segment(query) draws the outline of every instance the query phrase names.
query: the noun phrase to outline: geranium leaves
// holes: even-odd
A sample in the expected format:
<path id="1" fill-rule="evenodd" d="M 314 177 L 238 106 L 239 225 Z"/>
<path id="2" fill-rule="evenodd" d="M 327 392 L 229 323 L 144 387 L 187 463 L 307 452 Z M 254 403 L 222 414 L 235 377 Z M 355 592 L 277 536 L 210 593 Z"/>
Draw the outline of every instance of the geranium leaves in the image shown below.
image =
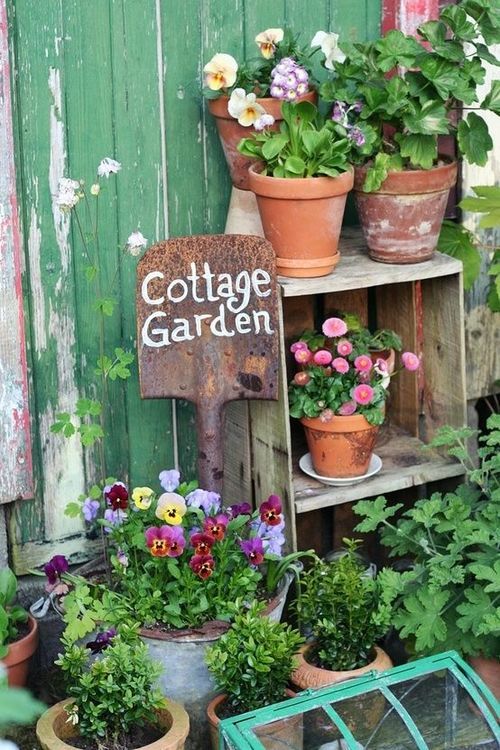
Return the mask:
<path id="1" fill-rule="evenodd" d="M 438 250 L 462 261 L 464 272 L 464 289 L 469 290 L 478 277 L 481 266 L 481 255 L 474 243 L 473 235 L 464 227 L 451 221 L 447 220 L 443 222 L 438 242 Z"/>
<path id="2" fill-rule="evenodd" d="M 442 642 L 446 639 L 447 629 L 445 621 L 442 616 L 442 611 L 449 600 L 451 594 L 447 591 L 441 591 L 431 590 L 427 587 L 422 587 L 414 594 L 405 599 L 404 609 L 396 614 L 395 623 L 400 630 L 400 634 L 403 638 L 411 636 L 415 636 L 415 648 L 418 653 L 424 653 L 432 650 L 437 642 Z"/>
<path id="3" fill-rule="evenodd" d="M 378 64 L 382 71 L 387 72 L 398 65 L 407 68 L 415 67 L 416 59 L 422 52 L 422 48 L 418 42 L 412 37 L 407 36 L 398 30 L 391 30 L 380 40 L 374 46 L 379 53 Z"/>
<path id="4" fill-rule="evenodd" d="M 483 166 L 487 163 L 488 153 L 493 148 L 493 142 L 488 130 L 488 126 L 482 117 L 473 112 L 469 112 L 466 120 L 462 120 L 458 125 L 457 134 L 460 149 L 468 161 L 473 164 Z"/>

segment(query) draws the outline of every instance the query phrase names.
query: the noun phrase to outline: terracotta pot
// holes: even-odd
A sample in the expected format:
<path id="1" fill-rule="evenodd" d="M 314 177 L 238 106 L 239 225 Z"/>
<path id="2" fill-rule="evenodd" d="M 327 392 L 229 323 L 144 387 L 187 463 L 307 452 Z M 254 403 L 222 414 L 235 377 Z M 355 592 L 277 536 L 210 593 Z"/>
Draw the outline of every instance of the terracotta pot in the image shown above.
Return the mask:
<path id="1" fill-rule="evenodd" d="M 356 168 L 354 187 L 357 208 L 361 225 L 371 258 L 376 261 L 387 263 L 401 264 L 422 262 L 431 258 L 436 248 L 450 189 L 457 181 L 457 162 L 443 164 L 429 170 L 409 170 L 390 173 L 380 189 L 371 193 L 363 192 L 362 188 L 367 170 L 367 166 Z"/>
<path id="2" fill-rule="evenodd" d="M 286 747 L 293 748 L 297 748 L 302 747 L 302 717 L 298 715 L 290 718 L 272 723 L 266 730 L 266 736 L 265 743 L 266 750 L 281 750 Z M 210 737 L 212 750 L 219 750 L 219 729 L 220 719 L 218 714 L 227 698 L 227 694 L 219 694 L 213 698 L 207 707 L 207 715 L 210 731 Z M 287 697 L 292 698 L 297 695 L 294 691 L 287 689 L 285 692 Z"/>
<path id="3" fill-rule="evenodd" d="M 312 419 L 304 418 L 300 420 L 305 429 L 306 438 L 314 470 L 319 476 L 341 478 L 361 476 L 367 472 L 378 432 L 378 426 L 371 425 L 360 413 L 349 416 L 334 416 L 330 422 L 323 422 L 318 418 Z"/>
<path id="4" fill-rule="evenodd" d="M 10 644 L 7 654 L 3 661 L 7 669 L 9 686 L 14 687 L 22 687 L 26 685 L 30 660 L 38 645 L 38 622 L 29 614 L 29 631 L 27 635 L 20 639 Z"/>
<path id="5" fill-rule="evenodd" d="M 500 701 L 500 661 L 494 658 L 486 658 L 482 656 L 478 656 L 476 657 L 469 657 L 468 661 L 470 665 L 492 692 L 496 699 Z"/>
<path id="6" fill-rule="evenodd" d="M 372 361 L 375 364 L 378 358 L 385 360 L 387 364 L 388 373 L 392 375 L 394 371 L 396 358 L 395 355 L 396 354 L 395 350 L 391 348 L 392 349 L 378 350 L 370 350 L 369 354 Z"/>
<path id="7" fill-rule="evenodd" d="M 225 96 L 216 99 L 208 100 L 208 109 L 215 119 L 219 136 L 224 152 L 233 185 L 241 190 L 249 190 L 248 168 L 255 160 L 239 153 L 237 149 L 238 144 L 242 138 L 249 137 L 254 131 L 253 127 L 246 127 L 239 124 L 237 120 L 228 113 L 228 108 L 229 97 Z M 256 101 L 263 106 L 266 112 L 274 117 L 276 123 L 268 129 L 277 131 L 282 118 L 281 111 L 281 100 L 270 97 L 268 98 L 258 98 Z M 298 101 L 309 101 L 315 103 L 317 99 L 317 94 L 314 90 L 301 97 Z"/>
<path id="8" fill-rule="evenodd" d="M 292 675 L 292 684 L 301 690 L 309 688 L 318 688 L 338 683 L 350 679 L 357 678 L 368 672 L 374 670 L 382 672 L 393 667 L 392 662 L 388 655 L 379 646 L 374 646 L 375 657 L 373 661 L 363 667 L 357 669 L 342 671 L 334 671 L 325 669 L 315 666 L 307 661 L 307 657 L 315 643 L 310 643 L 302 646 L 297 655 L 297 667 Z"/>
<path id="9" fill-rule="evenodd" d="M 249 168 L 250 188 L 256 195 L 265 238 L 270 241 L 276 254 L 277 273 L 289 277 L 309 278 L 330 274 L 339 259 L 338 244 L 347 195 L 353 184 L 353 170 L 335 177 L 277 178 L 260 174 L 261 166 L 253 165 Z"/>
<path id="10" fill-rule="evenodd" d="M 69 700 L 63 700 L 53 706 L 41 716 L 36 725 L 36 735 L 43 750 L 74 750 L 70 740 L 78 735 L 78 726 L 67 722 L 67 714 L 64 707 L 73 702 Z M 185 746 L 185 741 L 189 731 L 189 717 L 183 707 L 169 700 L 165 700 L 165 707 L 158 710 L 157 715 L 161 727 L 165 729 L 165 734 L 158 740 L 145 746 L 143 750 L 183 750 Z"/>

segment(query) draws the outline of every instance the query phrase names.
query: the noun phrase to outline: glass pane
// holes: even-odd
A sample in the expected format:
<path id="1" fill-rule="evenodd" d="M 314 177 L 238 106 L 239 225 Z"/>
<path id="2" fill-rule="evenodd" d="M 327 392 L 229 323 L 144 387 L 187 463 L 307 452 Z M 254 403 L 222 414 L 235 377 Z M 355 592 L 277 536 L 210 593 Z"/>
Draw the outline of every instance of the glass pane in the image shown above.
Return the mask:
<path id="1" fill-rule="evenodd" d="M 334 708 L 349 728 L 355 738 L 365 750 L 414 750 L 418 747 L 400 716 L 379 690 L 357 696 L 339 700 L 332 704 Z"/>
<path id="2" fill-rule="evenodd" d="M 310 711 L 254 728 L 253 731 L 267 750 L 347 750 L 340 732 L 322 708 L 317 708 Z"/>
<path id="3" fill-rule="evenodd" d="M 437 672 L 391 686 L 391 690 L 411 715 L 425 740 L 430 750 L 493 750 L 497 750 L 498 746 L 484 718 L 466 691 L 448 669 Z"/>

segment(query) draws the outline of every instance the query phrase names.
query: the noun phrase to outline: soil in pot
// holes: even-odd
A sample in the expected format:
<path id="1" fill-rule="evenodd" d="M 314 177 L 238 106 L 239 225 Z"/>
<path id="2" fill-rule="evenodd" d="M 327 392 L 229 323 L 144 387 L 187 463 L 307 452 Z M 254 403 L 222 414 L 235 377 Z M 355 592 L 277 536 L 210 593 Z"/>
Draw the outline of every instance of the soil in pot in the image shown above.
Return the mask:
<path id="1" fill-rule="evenodd" d="M 7 669 L 9 686 L 14 687 L 22 687 L 26 685 L 30 661 L 38 645 L 38 622 L 30 615 L 27 623 L 24 629 L 20 629 L 20 637 L 9 645 L 9 650 L 3 662 Z"/>
<path id="2" fill-rule="evenodd" d="M 370 462 L 378 432 L 378 426 L 371 425 L 363 416 L 357 414 L 350 416 L 335 416 L 328 422 L 322 422 L 319 418 L 311 419 L 304 418 L 300 420 L 305 430 L 306 438 L 312 462 L 315 472 L 321 476 L 328 477 L 343 478 L 360 476 L 366 473 Z"/>
<path id="3" fill-rule="evenodd" d="M 238 153 L 237 146 L 241 139 L 249 137 L 254 130 L 253 128 L 240 125 L 237 120 L 230 115 L 227 108 L 229 99 L 226 95 L 208 101 L 208 109 L 215 119 L 221 143 L 234 187 L 244 190 L 250 190 L 249 184 L 248 169 L 254 160 Z M 278 131 L 281 119 L 281 100 L 269 97 L 270 98 L 257 98 L 257 103 L 264 107 L 266 113 L 272 115 L 275 120 L 274 125 L 268 129 Z M 317 98 L 316 92 L 312 91 L 302 97 L 297 101 L 305 101 L 316 102 Z"/>
<path id="4" fill-rule="evenodd" d="M 457 181 L 457 162 L 443 161 L 436 167 L 429 170 L 408 170 L 397 172 L 390 172 L 380 189 L 371 193 L 363 192 L 362 187 L 366 176 L 367 166 L 356 168 L 355 172 L 354 191 L 359 218 L 371 258 L 379 262 L 399 264 L 417 263 L 430 259 L 435 251 L 448 199 L 450 189 Z"/>
<path id="5" fill-rule="evenodd" d="M 166 733 L 158 727 L 151 725 L 133 727 L 131 731 L 123 740 L 123 748 L 127 748 L 127 750 L 135 750 L 149 745 L 160 739 Z M 95 742 L 87 738 L 78 735 L 71 738 L 71 746 L 83 750 L 95 750 L 96 746 Z M 106 748 L 103 745 L 103 750 L 116 750 L 116 747 Z"/>
<path id="6" fill-rule="evenodd" d="M 353 184 L 353 172 L 349 171 L 334 177 L 315 177 L 291 179 L 272 177 L 260 174 L 261 167 L 252 164 L 249 170 L 250 188 L 255 194 L 265 236 L 272 244 L 276 255 L 276 269 L 278 274 L 289 277 L 308 278 L 330 274 L 339 260 L 338 245 L 347 195 Z"/>

